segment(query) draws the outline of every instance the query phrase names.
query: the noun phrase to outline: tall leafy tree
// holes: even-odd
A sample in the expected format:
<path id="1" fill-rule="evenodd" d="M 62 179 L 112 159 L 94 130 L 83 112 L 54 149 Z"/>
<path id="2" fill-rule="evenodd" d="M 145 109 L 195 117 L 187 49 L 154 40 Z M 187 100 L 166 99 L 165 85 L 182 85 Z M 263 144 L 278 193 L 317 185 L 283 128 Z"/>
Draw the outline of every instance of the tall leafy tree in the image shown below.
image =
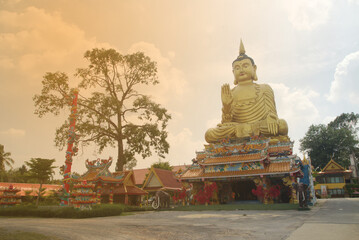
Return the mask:
<path id="1" fill-rule="evenodd" d="M 166 161 L 164 162 L 159 161 L 159 162 L 154 163 L 150 166 L 152 167 L 160 169 L 171 170 L 171 172 L 173 168 L 174 167 L 170 166 L 170 163 Z"/>
<path id="2" fill-rule="evenodd" d="M 5 168 L 5 166 L 7 166 L 11 167 L 14 162 L 14 161 L 11 157 L 11 153 L 9 152 L 5 152 L 4 146 L 0 144 L 0 177 L 2 182 L 6 173 Z"/>
<path id="3" fill-rule="evenodd" d="M 124 56 L 113 49 L 93 49 L 85 53 L 84 57 L 90 62 L 86 68 L 77 69 L 75 76 L 81 79 L 77 87 L 80 91 L 78 102 L 78 119 L 76 128 L 81 137 L 80 141 L 84 146 L 92 142 L 96 144 L 99 154 L 107 147 L 117 147 L 118 157 L 116 164 L 116 171 L 122 171 L 125 164 L 131 166 L 136 164 L 135 155 L 138 154 L 144 158 L 151 156 L 153 151 L 161 157 L 168 153 L 169 145 L 167 141 L 167 133 L 166 129 L 170 116 L 165 108 L 154 102 L 150 98 L 139 91 L 141 86 L 158 84 L 156 63 L 140 52 Z M 35 114 L 41 117 L 48 113 L 58 115 L 68 102 L 70 94 L 69 77 L 64 73 L 57 72 L 55 73 L 46 73 L 42 82 L 43 86 L 42 93 L 33 97 L 36 106 Z M 67 121 L 56 130 L 55 144 L 61 149 L 65 146 L 67 138 L 67 129 L 69 124 Z"/>
<path id="4" fill-rule="evenodd" d="M 351 153 L 359 157 L 358 144 L 357 125 L 359 118 L 359 114 L 349 113 L 343 113 L 327 125 L 322 124 L 316 125 L 311 125 L 303 139 L 300 140 L 300 147 L 301 151 L 307 151 L 309 156 L 311 157 L 312 163 L 315 167 L 323 168 L 329 161 L 332 158 L 340 164 L 346 167 L 350 166 L 349 157 Z"/>
<path id="5" fill-rule="evenodd" d="M 28 182 L 28 175 L 27 173 L 28 171 L 25 165 L 22 165 L 21 167 L 9 170 L 8 172 L 7 170 L 7 178 L 9 182 L 24 183 Z"/>
<path id="6" fill-rule="evenodd" d="M 40 184 L 38 192 L 38 196 L 36 202 L 36 206 L 38 206 L 39 201 L 41 193 L 42 185 L 51 179 L 54 173 L 54 168 L 57 168 L 51 164 L 55 163 L 55 159 L 32 158 L 30 161 L 25 161 L 25 163 L 29 168 L 29 177 L 34 179 Z"/>
<path id="7" fill-rule="evenodd" d="M 340 129 L 342 128 L 347 129 L 351 131 L 353 135 L 356 135 L 358 130 L 357 124 L 359 120 L 359 114 L 356 114 L 352 112 L 353 113 L 344 113 L 339 116 L 327 125 L 329 126 L 327 127 L 331 127 L 335 129 Z"/>

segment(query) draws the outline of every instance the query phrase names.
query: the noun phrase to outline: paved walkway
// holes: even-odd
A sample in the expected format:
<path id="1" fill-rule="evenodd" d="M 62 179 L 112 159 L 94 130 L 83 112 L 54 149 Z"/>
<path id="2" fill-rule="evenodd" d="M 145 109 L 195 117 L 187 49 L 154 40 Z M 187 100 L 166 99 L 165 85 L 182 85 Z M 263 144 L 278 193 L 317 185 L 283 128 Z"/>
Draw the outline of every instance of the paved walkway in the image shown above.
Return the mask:
<path id="1" fill-rule="evenodd" d="M 266 239 L 281 240 L 314 239 L 354 239 L 358 236 L 359 222 L 359 199 L 321 200 L 319 206 L 314 207 L 312 211 L 298 211 L 294 210 L 280 211 L 218 211 L 184 212 L 169 211 L 149 212 L 127 216 L 84 219 L 66 219 L 0 218 L 0 226 L 8 229 L 38 232 L 43 234 L 52 235 L 68 240 L 81 240 L 140 239 L 153 240 L 158 239 L 181 240 L 204 239 L 209 240 Z"/>
<path id="2" fill-rule="evenodd" d="M 304 239 L 319 240 L 323 239 L 327 240 L 350 239 L 355 239 L 359 238 L 359 198 L 350 198 L 346 199 L 333 199 L 327 200 L 316 214 L 312 215 L 309 219 L 305 220 L 304 224 L 292 233 L 288 239 L 289 240 L 299 240 Z"/>

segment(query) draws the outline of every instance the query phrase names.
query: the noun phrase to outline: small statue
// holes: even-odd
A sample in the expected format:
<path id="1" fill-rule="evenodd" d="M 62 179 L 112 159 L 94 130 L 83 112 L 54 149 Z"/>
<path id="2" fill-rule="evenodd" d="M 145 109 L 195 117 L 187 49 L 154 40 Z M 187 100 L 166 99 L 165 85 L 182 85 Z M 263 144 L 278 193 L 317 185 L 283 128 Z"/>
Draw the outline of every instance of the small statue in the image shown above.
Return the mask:
<path id="1" fill-rule="evenodd" d="M 224 138 L 235 139 L 262 135 L 270 137 L 275 136 L 287 136 L 288 130 L 286 121 L 278 118 L 275 103 L 273 90 L 268 84 L 257 84 L 253 82 L 257 80 L 256 71 L 257 67 L 254 63 L 253 59 L 246 55 L 242 40 L 241 42 L 239 55 L 232 64 L 233 72 L 235 79 L 234 83 L 236 86 L 231 90 L 228 84 L 224 84 L 221 89 L 222 109 L 222 122 L 214 128 L 208 129 L 205 134 L 205 138 L 208 143 L 213 143 L 218 142 Z"/>
<path id="2" fill-rule="evenodd" d="M 151 204 L 154 209 L 165 208 L 169 208 L 170 206 L 170 194 L 167 193 L 167 192 L 160 190 L 156 192 L 154 198 L 152 200 L 152 204 Z"/>
<path id="3" fill-rule="evenodd" d="M 309 171 L 310 165 L 307 159 L 304 157 L 303 161 L 300 161 L 299 165 L 303 175 L 299 180 L 298 187 L 298 197 L 300 208 L 308 209 L 308 204 L 310 201 L 310 188 Z"/>
<path id="4" fill-rule="evenodd" d="M 293 185 L 297 192 L 297 198 L 299 202 L 299 210 L 309 210 L 308 205 L 309 198 L 308 193 L 308 185 L 300 182 Z"/>

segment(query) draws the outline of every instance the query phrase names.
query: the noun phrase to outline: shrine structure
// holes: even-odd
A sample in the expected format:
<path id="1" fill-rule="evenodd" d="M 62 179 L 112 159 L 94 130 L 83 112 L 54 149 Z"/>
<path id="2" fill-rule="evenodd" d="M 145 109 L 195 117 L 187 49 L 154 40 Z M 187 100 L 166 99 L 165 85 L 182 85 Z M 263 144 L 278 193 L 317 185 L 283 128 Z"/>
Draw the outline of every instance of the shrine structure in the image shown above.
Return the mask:
<path id="1" fill-rule="evenodd" d="M 350 178 L 352 173 L 352 170 L 345 169 L 345 168 L 336 162 L 332 158 L 327 164 L 321 171 L 317 173 L 316 180 L 317 183 L 314 188 L 317 195 L 323 198 L 330 197 L 334 198 L 341 197 L 345 197 L 345 185 L 350 182 Z"/>
<path id="2" fill-rule="evenodd" d="M 3 192 L 0 196 L 0 206 L 5 207 L 13 206 L 21 203 L 21 196 L 17 195 L 18 192 L 20 192 L 20 190 L 16 188 L 14 188 L 12 184 L 8 187 L 1 191 Z"/>
<path id="3" fill-rule="evenodd" d="M 73 186 L 72 197 L 73 195 L 74 199 L 72 202 L 75 208 L 82 210 L 91 210 L 93 205 L 97 202 L 95 198 L 97 194 L 94 191 L 95 184 L 88 184 L 85 180 L 81 183 L 76 184 Z"/>
<path id="4" fill-rule="evenodd" d="M 91 161 L 86 160 L 87 172 L 77 179 L 73 179 L 74 182 L 81 182 L 86 181 L 87 183 L 91 183 L 95 185 L 94 191 L 98 194 L 96 194 L 97 204 L 106 203 L 112 204 L 115 203 L 119 203 L 133 205 L 139 205 L 141 201 L 141 196 L 147 195 L 147 192 L 135 186 L 135 181 L 133 171 L 123 171 L 110 173 L 109 168 L 112 163 L 112 158 L 107 159 L 99 159 Z"/>
<path id="5" fill-rule="evenodd" d="M 203 189 L 205 185 L 215 182 L 218 189 L 218 202 L 223 203 L 242 200 L 259 200 L 264 203 L 281 202 L 296 202 L 296 192 L 293 187 L 296 182 L 297 177 L 301 176 L 300 163 L 300 158 L 293 154 L 293 143 L 288 136 L 288 127 L 286 121 L 278 117 L 272 88 L 266 84 L 253 83 L 258 80 L 256 72 L 257 67 L 253 59 L 246 55 L 242 40 L 239 55 L 232 63 L 235 87 L 230 89 L 229 84 L 224 84 L 221 89 L 222 107 L 222 121 L 215 128 L 211 128 L 206 131 L 205 138 L 208 143 L 202 151 L 198 151 L 192 165 L 180 177 L 182 182 L 192 183 L 194 194 Z"/>

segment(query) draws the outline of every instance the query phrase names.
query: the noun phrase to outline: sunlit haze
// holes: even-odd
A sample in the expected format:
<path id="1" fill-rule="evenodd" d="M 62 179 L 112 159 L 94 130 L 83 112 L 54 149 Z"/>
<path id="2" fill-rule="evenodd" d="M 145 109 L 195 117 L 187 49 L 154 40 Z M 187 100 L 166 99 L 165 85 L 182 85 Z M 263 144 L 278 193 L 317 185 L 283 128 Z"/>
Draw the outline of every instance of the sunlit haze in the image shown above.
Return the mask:
<path id="1" fill-rule="evenodd" d="M 113 48 L 123 54 L 142 51 L 158 64 L 159 85 L 143 90 L 173 115 L 168 128 L 169 134 L 170 152 L 163 161 L 169 161 L 171 165 L 190 164 L 195 152 L 203 149 L 205 131 L 219 123 L 221 118 L 221 104 L 220 93 L 221 85 L 228 83 L 233 87 L 232 61 L 238 56 L 240 40 L 244 43 L 246 54 L 253 58 L 257 66 L 258 83 L 267 83 L 273 88 L 279 117 L 288 121 L 290 139 L 295 141 L 295 153 L 302 156 L 299 150 L 299 142 L 311 124 L 328 123 L 343 112 L 359 112 L 359 1 L 303 0 L 299 1 L 245 1 L 241 0 L 225 1 L 189 1 L 142 0 L 126 1 L 110 0 L 104 1 L 96 0 L 58 1 L 36 0 L 0 1 L 0 142 L 15 161 L 14 167 L 19 167 L 31 158 L 55 158 L 57 167 L 65 163 L 65 150 L 60 151 L 54 147 L 55 130 L 69 116 L 69 108 L 56 117 L 49 115 L 39 119 L 34 113 L 33 95 L 40 94 L 42 78 L 46 72 L 64 71 L 71 77 L 71 85 L 79 81 L 73 76 L 76 69 L 87 65 L 83 57 L 85 51 L 96 47 Z M 81 173 L 85 172 L 85 159 L 117 158 L 116 149 L 108 148 L 101 154 L 97 154 L 94 147 L 81 149 L 73 161 L 72 170 Z M 147 159 L 137 158 L 137 168 L 146 168 L 160 159 L 154 156 Z M 114 162 L 110 170 L 115 168 Z"/>

